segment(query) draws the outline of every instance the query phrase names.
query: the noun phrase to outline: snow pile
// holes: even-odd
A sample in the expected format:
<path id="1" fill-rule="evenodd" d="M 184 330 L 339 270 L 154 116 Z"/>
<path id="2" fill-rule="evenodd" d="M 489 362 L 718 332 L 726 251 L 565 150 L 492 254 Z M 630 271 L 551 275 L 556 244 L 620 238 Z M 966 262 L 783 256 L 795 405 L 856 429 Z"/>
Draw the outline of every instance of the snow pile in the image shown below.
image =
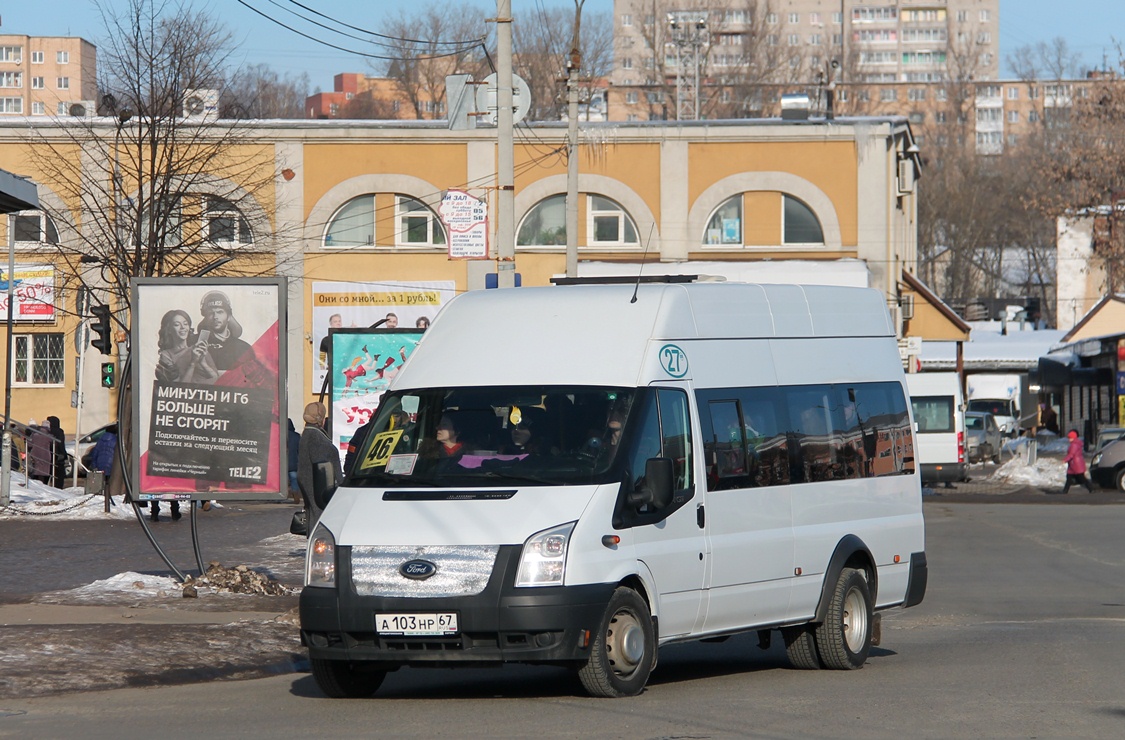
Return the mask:
<path id="1" fill-rule="evenodd" d="M 1066 467 L 1059 458 L 1039 455 L 1034 465 L 1028 465 L 1024 454 L 1021 450 L 1019 456 L 1013 458 L 1002 464 L 989 479 L 1030 486 L 1043 489 L 1061 489 L 1065 483 L 1066 473 Z"/>
<path id="2" fill-rule="evenodd" d="M 233 568 L 225 568 L 219 562 L 213 561 L 208 564 L 206 572 L 198 578 L 188 574 L 182 586 L 182 594 L 184 598 L 196 598 L 201 591 L 206 592 L 231 593 L 276 596 L 294 593 L 293 590 L 268 576 L 254 571 L 242 564 Z"/>
<path id="3" fill-rule="evenodd" d="M 12 473 L 9 506 L 0 508 L 0 519 L 9 519 L 25 517 L 49 517 L 54 520 L 127 519 L 135 518 L 132 506 L 122 506 L 120 501 L 115 501 L 108 512 L 104 512 L 104 499 L 101 494 L 89 495 L 82 486 L 60 489 L 32 480 L 25 480 L 23 473 Z"/>
<path id="4" fill-rule="evenodd" d="M 150 575 L 129 571 L 73 589 L 46 593 L 39 596 L 35 601 L 43 603 L 119 604 L 126 597 L 143 600 L 151 600 L 181 598 L 182 594 L 181 584 L 173 577 Z"/>

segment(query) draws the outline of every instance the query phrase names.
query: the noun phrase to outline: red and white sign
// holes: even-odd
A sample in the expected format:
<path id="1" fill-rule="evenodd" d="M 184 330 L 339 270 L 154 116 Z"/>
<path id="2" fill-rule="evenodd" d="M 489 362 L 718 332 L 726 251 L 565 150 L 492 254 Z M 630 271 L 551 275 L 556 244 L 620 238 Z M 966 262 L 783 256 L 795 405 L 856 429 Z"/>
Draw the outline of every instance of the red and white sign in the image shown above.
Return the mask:
<path id="1" fill-rule="evenodd" d="M 438 209 L 448 236 L 448 251 L 450 259 L 488 259 L 488 239 L 487 202 L 460 190 L 447 190 Z"/>
<path id="2" fill-rule="evenodd" d="M 14 303 L 13 308 L 13 320 L 25 322 L 50 322 L 55 320 L 56 305 L 55 278 L 55 267 L 51 265 L 15 265 L 13 288 Z M 6 269 L 0 269 L 0 316 L 6 316 L 8 308 L 8 275 Z"/>

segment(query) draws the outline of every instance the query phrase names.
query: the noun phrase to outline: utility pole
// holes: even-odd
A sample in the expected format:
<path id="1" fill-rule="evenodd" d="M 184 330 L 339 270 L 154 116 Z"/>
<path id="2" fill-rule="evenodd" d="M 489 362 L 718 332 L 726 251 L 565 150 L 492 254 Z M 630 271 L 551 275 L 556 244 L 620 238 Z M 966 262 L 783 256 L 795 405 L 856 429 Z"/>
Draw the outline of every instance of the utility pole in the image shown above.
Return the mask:
<path id="1" fill-rule="evenodd" d="M 576 12 L 571 50 L 567 63 L 568 125 L 567 150 L 567 190 L 565 214 L 566 240 L 566 276 L 572 278 L 577 277 L 577 244 L 578 222 L 578 118 L 579 100 L 577 80 L 581 67 L 580 33 L 581 13 L 585 0 L 575 0 Z"/>
<path id="2" fill-rule="evenodd" d="M 692 18 L 684 13 L 668 13 L 667 19 L 670 26 L 672 42 L 676 48 L 677 69 L 676 84 L 676 120 L 699 120 L 699 83 L 702 52 L 707 37 L 707 23 L 706 16 L 702 15 Z"/>
<path id="3" fill-rule="evenodd" d="M 497 111 L 498 161 L 497 183 L 498 187 L 497 210 L 497 284 L 499 288 L 515 287 L 514 168 L 513 120 L 513 97 L 511 0 L 497 0 Z"/>

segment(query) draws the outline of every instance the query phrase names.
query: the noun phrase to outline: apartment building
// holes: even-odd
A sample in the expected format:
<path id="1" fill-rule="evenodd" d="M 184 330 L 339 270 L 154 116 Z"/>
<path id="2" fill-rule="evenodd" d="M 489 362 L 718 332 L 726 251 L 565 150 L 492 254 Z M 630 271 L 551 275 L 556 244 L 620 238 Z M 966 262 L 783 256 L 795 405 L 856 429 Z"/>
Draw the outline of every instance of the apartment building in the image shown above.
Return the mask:
<path id="1" fill-rule="evenodd" d="M 433 101 L 423 90 L 419 92 L 420 115 L 410 98 L 401 88 L 396 80 L 383 77 L 370 77 L 357 73 L 342 73 L 334 76 L 334 91 L 316 93 L 306 98 L 305 117 L 311 119 L 326 119 L 346 117 L 394 120 L 436 119 L 445 116 L 445 101 Z M 358 107 L 350 117 L 345 110 L 354 100 Z"/>
<path id="2" fill-rule="evenodd" d="M 999 0 L 719 0 L 710 8 L 666 0 L 614 0 L 615 68 L 610 79 L 618 90 L 611 120 L 700 117 L 755 117 L 760 85 L 811 83 L 823 80 L 854 83 L 929 83 L 948 79 L 951 66 L 958 70 L 957 76 L 994 81 L 999 75 Z M 697 107 L 699 116 L 684 116 L 684 93 L 705 99 Z"/>
<path id="3" fill-rule="evenodd" d="M 22 116 L 59 115 L 94 116 L 97 97 L 96 66 L 96 47 L 90 42 L 78 37 L 45 37 L 10 34 L 0 34 L 0 115 Z"/>

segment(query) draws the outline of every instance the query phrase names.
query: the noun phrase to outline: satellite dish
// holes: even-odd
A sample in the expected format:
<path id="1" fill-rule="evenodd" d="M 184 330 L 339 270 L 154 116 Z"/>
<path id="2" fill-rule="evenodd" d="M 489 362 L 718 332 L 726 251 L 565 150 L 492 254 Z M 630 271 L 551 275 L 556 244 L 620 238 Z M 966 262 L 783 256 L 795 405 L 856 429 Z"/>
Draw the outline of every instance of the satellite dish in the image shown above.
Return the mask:
<path id="1" fill-rule="evenodd" d="M 495 72 L 485 78 L 484 83 L 478 87 L 476 95 L 477 108 L 481 113 L 479 122 L 485 125 L 497 126 L 497 76 Z M 525 117 L 529 109 L 531 101 L 530 89 L 526 81 L 514 73 L 512 77 L 513 87 L 513 124 L 518 123 Z"/>
<path id="2" fill-rule="evenodd" d="M 81 103 L 74 103 L 69 106 L 68 111 L 71 116 L 80 117 L 87 117 L 87 110 L 85 104 Z"/>

